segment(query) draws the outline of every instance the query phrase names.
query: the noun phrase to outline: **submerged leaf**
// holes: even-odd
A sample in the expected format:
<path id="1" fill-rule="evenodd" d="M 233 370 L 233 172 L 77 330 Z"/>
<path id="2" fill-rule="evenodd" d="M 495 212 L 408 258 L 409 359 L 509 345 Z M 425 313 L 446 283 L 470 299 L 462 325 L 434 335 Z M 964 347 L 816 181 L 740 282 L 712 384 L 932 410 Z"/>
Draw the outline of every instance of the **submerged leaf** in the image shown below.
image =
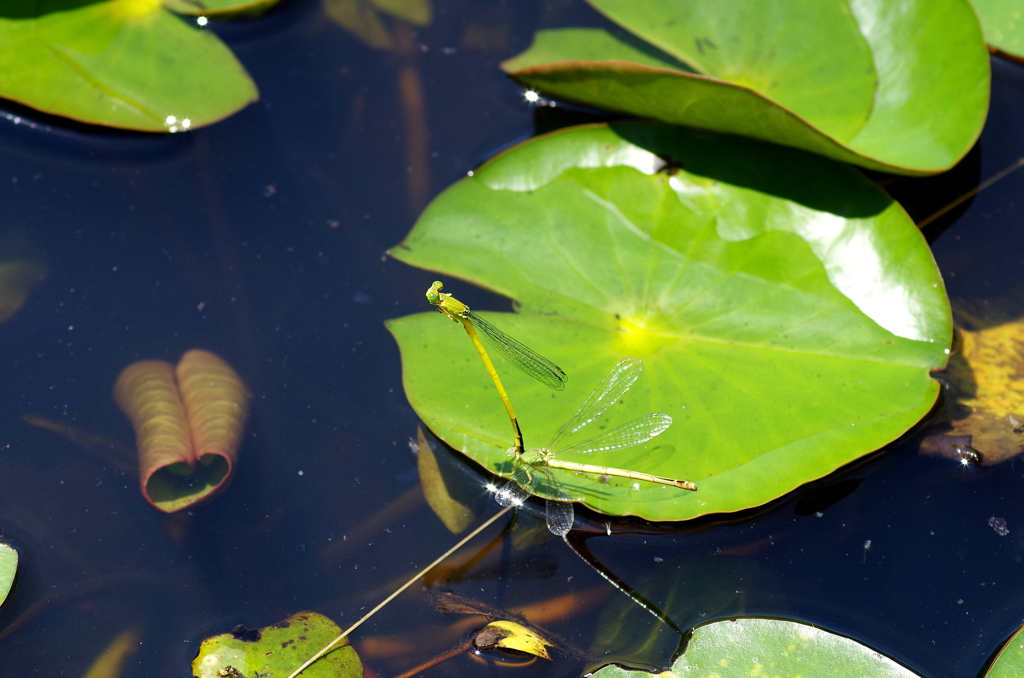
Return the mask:
<path id="1" fill-rule="evenodd" d="M 929 439 L 922 447 L 923 452 L 940 456 L 953 456 L 957 450 L 957 443 L 981 452 L 980 464 L 992 465 L 1024 453 L 1024 324 L 1023 319 L 976 331 L 961 329 L 962 349 L 949 360 L 948 368 L 939 375 L 948 383 L 945 417 L 952 426 L 945 436 L 949 444 L 943 445 L 943 439 Z"/>
<path id="2" fill-rule="evenodd" d="M 327 17 L 369 46 L 376 49 L 389 50 L 393 48 L 393 41 L 386 25 L 369 0 L 323 0 L 324 11 Z"/>
<path id="3" fill-rule="evenodd" d="M 618 451 L 613 459 L 592 456 L 567 458 L 696 482 L 699 492 L 554 471 L 573 499 L 605 513 L 639 515 L 652 520 L 677 520 L 760 505 L 896 439 L 930 410 L 939 390 L 929 371 L 944 365 L 951 334 L 950 311 L 939 274 L 923 236 L 897 204 L 854 170 L 811 155 L 744 139 L 633 122 L 568 129 L 520 144 L 449 189 L 428 208 L 406 240 L 390 252 L 407 263 L 476 282 L 517 301 L 519 314 L 487 314 L 495 325 L 561 366 L 570 376 L 566 390 L 556 393 L 498 359 L 496 365 L 517 413 L 528 448 L 544 446 L 612 366 L 625 357 L 642 358 L 645 371 L 635 387 L 599 423 L 609 428 L 652 412 L 669 413 L 675 423 L 651 444 Z M 405 390 L 416 412 L 438 436 L 496 473 L 508 474 L 509 423 L 495 391 L 462 328 L 431 312 L 387 322 L 401 349 Z"/>
<path id="4" fill-rule="evenodd" d="M 478 648 L 488 648 L 497 647 L 515 650 L 550 660 L 550 655 L 546 648 L 553 645 L 534 630 L 512 621 L 500 620 L 491 622 L 478 632 L 474 640 L 474 645 Z"/>
<path id="5" fill-rule="evenodd" d="M 399 19 L 418 26 L 428 26 L 432 20 L 432 8 L 430 0 L 371 0 L 372 4 L 378 9 Z"/>
<path id="6" fill-rule="evenodd" d="M 236 628 L 233 632 L 210 637 L 203 641 L 191 667 L 195 678 L 222 678 L 226 676 L 239 675 L 251 678 L 258 675 L 262 678 L 286 678 L 306 660 L 337 637 L 342 632 L 334 622 L 319 613 L 306 611 L 295 614 L 281 622 L 261 629 Z M 346 639 L 302 672 L 303 678 L 362 678 L 363 670 L 359 657 Z"/>
<path id="7" fill-rule="evenodd" d="M 0 263 L 0 322 L 4 322 L 13 316 L 23 305 L 29 293 L 46 279 L 48 275 L 48 267 L 43 263 L 32 261 L 11 261 Z"/>
<path id="8" fill-rule="evenodd" d="M 121 676 L 126 660 L 139 649 L 141 632 L 138 628 L 128 628 L 117 635 L 102 651 L 84 675 L 83 678 L 117 678 Z"/>
<path id="9" fill-rule="evenodd" d="M 439 465 L 432 446 L 420 426 L 417 431 L 417 466 L 421 483 L 427 503 L 434 512 L 454 535 L 460 533 L 473 521 L 474 516 L 471 510 L 452 496 L 445 478 Z"/>
<path id="10" fill-rule="evenodd" d="M 140 361 L 123 370 L 114 387 L 115 401 L 132 423 L 136 433 L 142 494 L 155 508 L 168 513 L 180 510 L 210 497 L 224 486 L 229 479 L 236 461 L 247 416 L 249 396 L 241 379 L 227 363 L 211 352 L 194 349 L 184 355 L 176 368 L 162 361 Z"/>
<path id="11" fill-rule="evenodd" d="M 0 542 L 0 606 L 5 601 L 12 587 L 17 572 L 18 564 L 18 553 L 16 549 L 8 544 Z"/>
<path id="12" fill-rule="evenodd" d="M 88 123 L 152 132 L 172 132 L 208 125 L 230 115 L 259 98 L 254 82 L 228 48 L 211 32 L 193 27 L 160 6 L 159 0 L 111 0 L 92 2 L 65 0 L 38 3 L 21 0 L 0 9 L 0 95 L 36 109 Z"/>
<path id="13" fill-rule="evenodd" d="M 684 654 L 678 658 L 670 670 L 659 674 L 662 678 L 748 678 L 752 676 L 870 676 L 874 678 L 911 678 L 919 675 L 874 650 L 853 640 L 807 624 L 777 619 L 745 618 L 714 622 L 696 628 Z M 607 666 L 592 674 L 593 678 L 648 678 L 650 673 L 627 670 L 616 666 Z"/>
<path id="14" fill-rule="evenodd" d="M 134 471 L 137 466 L 135 462 L 135 451 L 127 446 L 115 440 L 36 415 L 27 414 L 22 416 L 22 420 L 29 425 L 50 431 L 64 438 L 78 446 L 94 454 L 105 462 L 124 472 Z"/>

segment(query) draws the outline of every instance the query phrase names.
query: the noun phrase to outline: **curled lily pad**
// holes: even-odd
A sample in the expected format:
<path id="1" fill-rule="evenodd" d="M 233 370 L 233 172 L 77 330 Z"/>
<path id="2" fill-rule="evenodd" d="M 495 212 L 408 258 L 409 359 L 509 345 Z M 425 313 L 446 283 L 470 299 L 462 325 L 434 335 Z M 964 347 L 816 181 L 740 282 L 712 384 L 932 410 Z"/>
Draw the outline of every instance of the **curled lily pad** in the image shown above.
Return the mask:
<path id="1" fill-rule="evenodd" d="M 41 111 L 89 123 L 144 131 L 171 132 L 204 126 L 227 117 L 258 98 L 256 87 L 234 55 L 213 33 L 190 26 L 161 6 L 159 0 L 110 0 L 86 3 L 76 0 L 47 0 L 43 2 L 18 1 L 2 3 L 0 16 L 0 95 Z"/>
<path id="2" fill-rule="evenodd" d="M 123 369 L 114 386 L 115 401 L 131 422 L 135 431 L 139 458 L 140 485 L 144 498 L 158 510 L 168 513 L 178 511 L 210 498 L 225 487 L 231 476 L 237 458 L 248 413 L 249 395 L 240 377 L 225 361 L 209 351 L 194 349 L 185 354 L 176 367 L 162 361 L 139 361 Z"/>
<path id="3" fill-rule="evenodd" d="M 634 35 L 622 37 L 598 29 L 539 31 L 531 48 L 501 66 L 518 81 L 567 100 L 672 123 L 753 137 L 807 150 L 872 169 L 905 174 L 930 174 L 950 168 L 969 150 L 980 133 L 988 107 L 989 66 L 980 28 L 967 0 L 903 0 L 848 3 L 843 0 L 788 0 L 770 3 L 666 3 L 655 0 L 590 0 L 591 4 Z"/>
<path id="4" fill-rule="evenodd" d="M 633 514 L 656 520 L 677 520 L 760 505 L 888 443 L 909 429 L 931 408 L 939 389 L 928 372 L 945 364 L 951 333 L 950 309 L 938 271 L 921 233 L 896 203 L 850 168 L 801 152 L 744 139 L 648 123 L 635 122 L 567 129 L 519 145 L 448 189 L 426 211 L 407 238 L 390 253 L 402 261 L 479 284 L 516 300 L 520 313 L 486 316 L 497 326 L 561 366 L 570 376 L 565 391 L 555 393 L 499 359 L 496 364 L 517 412 L 528 448 L 544 446 L 613 365 L 629 355 L 643 360 L 644 374 L 599 423 L 607 428 L 653 412 L 669 413 L 675 423 L 651 443 L 604 457 L 567 458 L 697 482 L 699 492 L 555 472 L 573 499 L 610 514 Z M 439 437 L 495 472 L 508 474 L 509 421 L 462 327 L 432 312 L 388 322 L 402 350 L 404 388 L 416 412 Z M 445 290 L 460 294 L 451 280 Z"/>
<path id="5" fill-rule="evenodd" d="M 853 640 L 810 625 L 786 620 L 759 618 L 746 618 L 711 623 L 696 628 L 684 654 L 679 657 L 669 671 L 658 674 L 663 678 L 746 678 L 753 676 L 817 676 L 891 678 L 912 678 L 919 675 L 872 649 Z M 650 673 L 626 670 L 616 666 L 607 666 L 592 674 L 596 678 L 648 678 Z"/>

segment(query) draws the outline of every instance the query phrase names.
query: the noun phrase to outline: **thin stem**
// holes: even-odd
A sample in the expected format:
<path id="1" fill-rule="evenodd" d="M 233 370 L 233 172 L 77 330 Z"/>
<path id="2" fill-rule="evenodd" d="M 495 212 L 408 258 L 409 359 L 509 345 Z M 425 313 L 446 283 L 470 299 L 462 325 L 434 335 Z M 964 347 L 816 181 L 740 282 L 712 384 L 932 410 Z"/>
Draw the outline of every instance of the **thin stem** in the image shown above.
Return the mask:
<path id="1" fill-rule="evenodd" d="M 960 196 L 931 215 L 925 218 L 917 224 L 918 228 L 922 229 L 932 222 L 964 202 L 992 185 L 1018 169 L 1024 165 L 1024 156 L 1012 164 L 969 191 Z"/>
<path id="2" fill-rule="evenodd" d="M 419 572 L 379 604 L 314 655 L 287 677 L 295 678 L 318 659 L 330 651 L 351 633 L 386 605 L 417 581 L 427 572 L 431 570 L 509 511 L 511 507 L 506 507 L 486 521 L 430 564 Z"/>
<path id="3" fill-rule="evenodd" d="M 452 649 L 395 677 L 398 678 L 410 678 L 428 669 L 438 665 L 453 658 L 458 655 L 473 648 L 474 646 L 475 637 L 471 637 L 459 645 Z"/>

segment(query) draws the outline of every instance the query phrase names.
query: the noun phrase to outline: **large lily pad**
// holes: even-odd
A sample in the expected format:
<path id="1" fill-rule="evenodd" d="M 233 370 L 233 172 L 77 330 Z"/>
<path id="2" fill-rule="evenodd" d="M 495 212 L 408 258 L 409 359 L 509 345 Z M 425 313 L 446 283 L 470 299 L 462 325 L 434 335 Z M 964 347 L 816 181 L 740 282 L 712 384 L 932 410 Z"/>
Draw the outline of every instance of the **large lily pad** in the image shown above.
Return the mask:
<path id="1" fill-rule="evenodd" d="M 1024 6 L 1017 0 L 972 0 L 972 4 L 978 16 L 983 28 L 986 41 L 993 47 L 1000 51 L 1018 58 L 1024 58 Z"/>
<path id="2" fill-rule="evenodd" d="M 138 130 L 164 132 L 195 128 L 221 120 L 257 99 L 256 87 L 234 55 L 213 33 L 186 25 L 184 21 L 160 6 L 159 0 L 109 0 L 98 2 L 75 0 L 17 0 L 2 3 L 0 15 L 0 96 L 46 112 L 89 123 Z"/>
<path id="3" fill-rule="evenodd" d="M 945 364 L 951 333 L 950 308 L 927 243 L 899 206 L 854 170 L 805 153 L 749 140 L 636 122 L 568 129 L 521 144 L 447 190 L 432 204 L 393 255 L 408 263 L 477 283 L 517 300 L 520 314 L 488 315 L 493 323 L 559 364 L 570 376 L 566 390 L 557 394 L 498 360 L 498 368 L 516 408 L 528 446 L 543 446 L 611 367 L 625 356 L 642 358 L 645 371 L 626 398 L 601 420 L 608 427 L 651 412 L 668 412 L 676 423 L 647 447 L 631 448 L 611 458 L 573 458 L 698 482 L 696 494 L 662 486 L 605 484 L 559 471 L 571 496 L 600 511 L 673 521 L 760 505 L 894 440 L 930 410 L 939 388 L 928 372 Z M 496 472 L 508 473 L 509 423 L 481 363 L 461 327 L 433 312 L 388 322 L 402 350 L 404 388 L 417 413 L 438 436 Z M 460 286 L 450 279 L 446 290 L 460 296 Z"/>
<path id="4" fill-rule="evenodd" d="M 684 654 L 679 657 L 669 671 L 659 674 L 663 678 L 747 678 L 751 676 L 812 676 L 892 678 L 912 678 L 918 675 L 887 657 L 853 640 L 807 624 L 777 619 L 745 618 L 715 622 L 696 628 Z M 650 673 L 626 670 L 616 666 L 607 666 L 592 674 L 595 678 L 650 678 Z"/>
<path id="5" fill-rule="evenodd" d="M 784 0 L 768 3 L 730 2 L 666 3 L 655 0 L 589 0 L 597 9 L 638 37 L 616 36 L 599 29 L 566 29 L 538 32 L 533 47 L 501 65 L 518 81 L 567 100 L 662 121 L 764 139 L 877 170 L 907 174 L 930 174 L 950 168 L 968 151 L 978 137 L 987 112 L 990 73 L 985 46 L 977 20 L 967 0 L 892 0 L 849 3 L 844 0 Z M 678 67 L 683 61 L 693 72 Z"/>

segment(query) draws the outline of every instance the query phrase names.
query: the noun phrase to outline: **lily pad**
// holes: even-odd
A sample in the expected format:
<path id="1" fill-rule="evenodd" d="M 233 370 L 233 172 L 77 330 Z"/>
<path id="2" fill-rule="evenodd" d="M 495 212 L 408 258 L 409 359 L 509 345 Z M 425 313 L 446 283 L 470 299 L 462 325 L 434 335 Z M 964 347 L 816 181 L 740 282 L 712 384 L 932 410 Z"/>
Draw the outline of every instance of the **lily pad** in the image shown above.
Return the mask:
<path id="1" fill-rule="evenodd" d="M 605 513 L 672 521 L 760 505 L 896 439 L 930 410 L 939 390 L 928 371 L 945 365 L 951 333 L 950 309 L 939 274 L 922 235 L 898 205 L 854 170 L 810 154 L 739 138 L 638 121 L 568 129 L 520 144 L 442 193 L 391 255 L 410 264 L 474 282 L 516 300 L 520 314 L 485 314 L 494 324 L 561 366 L 570 375 L 566 390 L 556 393 L 497 359 L 529 448 L 543 446 L 614 364 L 628 355 L 644 360 L 644 373 L 631 391 L 592 428 L 610 427 L 653 412 L 669 413 L 676 422 L 650 445 L 619 451 L 614 458 L 568 458 L 697 482 L 698 493 L 613 479 L 607 484 L 557 470 L 571 497 Z M 500 401 L 462 327 L 433 312 L 388 321 L 402 352 L 405 392 L 418 414 L 439 437 L 495 472 L 508 474 L 509 425 Z M 457 282 L 445 288 L 459 297 Z"/>
<path id="2" fill-rule="evenodd" d="M 0 542 L 0 606 L 5 601 L 12 587 L 18 567 L 18 554 L 16 549 L 5 543 Z"/>
<path id="3" fill-rule="evenodd" d="M 658 674 L 664 678 L 748 678 L 752 676 L 870 676 L 874 678 L 911 678 L 919 675 L 872 649 L 853 640 L 807 624 L 784 620 L 760 618 L 746 618 L 711 623 L 695 629 L 684 654 L 679 657 L 669 671 Z M 650 673 L 626 670 L 616 666 L 607 666 L 592 674 L 594 678 L 649 678 Z"/>
<path id="4" fill-rule="evenodd" d="M 952 167 L 975 143 L 987 114 L 990 75 L 987 54 L 979 25 L 967 0 L 909 0 L 848 3 L 843 0 L 788 0 L 770 3 L 719 2 L 666 4 L 657 0 L 590 0 L 591 4 L 634 35 L 617 36 L 599 29 L 563 29 L 538 32 L 533 47 L 501 65 L 516 80 L 561 98 L 591 106 L 694 127 L 743 135 L 799 148 L 872 169 L 910 175 L 936 173 Z"/>
<path id="5" fill-rule="evenodd" d="M 112 0 L 84 3 L 79 0 L 15 0 L 0 7 L 0 41 L 6 48 L 0 52 L 0 96 L 45 112 L 93 124 L 155 132 L 172 132 L 208 125 L 230 115 L 259 98 L 255 85 L 232 53 L 213 33 L 190 26 L 161 6 L 159 0 Z"/>
<path id="6" fill-rule="evenodd" d="M 281 0 L 164 0 L 164 6 L 177 13 L 192 16 L 203 16 L 221 19 L 240 17 L 252 17 L 262 14 L 278 4 Z"/>
<path id="7" fill-rule="evenodd" d="M 258 675 L 264 678 L 286 678 L 305 661 L 338 636 L 342 631 L 334 622 L 319 613 L 306 611 L 295 614 L 281 622 L 261 629 L 236 628 L 232 633 L 218 635 L 204 640 L 191 666 L 195 678 L 220 678 L 224 676 L 239 675 L 248 677 Z M 363 670 L 358 656 L 346 639 L 303 672 L 303 678 L 362 678 Z"/>
<path id="8" fill-rule="evenodd" d="M 977 14 L 983 28 L 986 41 L 993 47 L 999 51 L 1020 58 L 1024 58 L 1024 6 L 1017 0 L 972 0 L 972 4 Z"/>
<path id="9" fill-rule="evenodd" d="M 1003 645 L 988 671 L 984 674 L 985 678 L 1017 678 L 1024 674 L 1024 627 L 1022 627 Z"/>

